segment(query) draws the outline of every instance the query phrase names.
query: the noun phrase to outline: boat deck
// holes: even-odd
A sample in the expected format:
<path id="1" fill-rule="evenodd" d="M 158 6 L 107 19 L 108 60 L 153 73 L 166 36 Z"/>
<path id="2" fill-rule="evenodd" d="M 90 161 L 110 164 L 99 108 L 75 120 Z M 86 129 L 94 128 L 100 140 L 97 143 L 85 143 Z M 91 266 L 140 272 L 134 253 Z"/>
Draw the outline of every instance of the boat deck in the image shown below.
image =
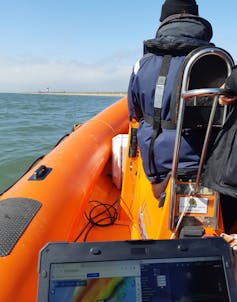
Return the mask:
<path id="1" fill-rule="evenodd" d="M 127 240 L 131 239 L 131 223 L 120 204 L 120 192 L 111 181 L 111 163 L 109 162 L 105 168 L 93 191 L 84 211 L 84 214 L 80 221 L 75 225 L 73 233 L 74 233 L 73 238 L 70 238 L 71 241 L 106 241 Z"/>

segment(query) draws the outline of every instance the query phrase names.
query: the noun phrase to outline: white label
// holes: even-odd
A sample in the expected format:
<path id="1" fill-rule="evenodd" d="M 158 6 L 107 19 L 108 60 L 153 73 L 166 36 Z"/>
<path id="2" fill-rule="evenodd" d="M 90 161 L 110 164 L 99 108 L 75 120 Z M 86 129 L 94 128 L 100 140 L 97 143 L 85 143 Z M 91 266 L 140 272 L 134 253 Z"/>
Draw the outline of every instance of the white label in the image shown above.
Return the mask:
<path id="1" fill-rule="evenodd" d="M 184 209 L 185 206 L 187 208 L 186 212 L 191 213 L 193 213 L 206 214 L 208 209 L 208 198 L 189 197 L 180 197 L 179 208 L 179 213 L 182 213 Z"/>

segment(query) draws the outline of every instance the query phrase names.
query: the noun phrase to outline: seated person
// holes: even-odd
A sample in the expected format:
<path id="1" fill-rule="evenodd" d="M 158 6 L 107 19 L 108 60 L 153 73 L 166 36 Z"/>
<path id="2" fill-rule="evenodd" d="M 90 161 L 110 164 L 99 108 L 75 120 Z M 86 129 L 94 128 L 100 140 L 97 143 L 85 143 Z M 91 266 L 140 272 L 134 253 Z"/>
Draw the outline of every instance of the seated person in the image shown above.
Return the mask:
<path id="1" fill-rule="evenodd" d="M 213 150 L 211 150 L 203 180 L 205 185 L 219 192 L 223 219 L 226 232 L 237 233 L 237 177 L 236 179 L 237 172 L 235 171 L 236 163 L 236 134 L 237 92 L 237 65 L 235 67 L 230 75 L 226 80 L 223 86 L 222 94 L 219 97 L 219 104 L 224 105 L 229 105 L 229 114 L 225 124 L 220 135 L 213 146 Z M 218 160 L 218 165 L 215 164 Z M 236 244 L 237 240 L 235 236 Z"/>
<path id="2" fill-rule="evenodd" d="M 194 49 L 201 46 L 209 46 L 212 35 L 212 28 L 210 23 L 206 20 L 198 16 L 198 7 L 195 0 L 186 1 L 182 0 L 166 0 L 163 5 L 160 19 L 161 23 L 157 31 L 155 39 L 147 40 L 144 44 L 145 55 L 135 64 L 133 71 L 131 75 L 128 90 L 128 103 L 130 119 L 135 119 L 140 122 L 137 134 L 138 144 L 143 162 L 144 172 L 151 183 L 154 195 L 158 198 L 163 189 L 166 176 L 171 171 L 176 130 L 163 127 L 164 123 L 171 121 L 171 108 L 170 104 L 172 95 L 177 79 L 180 67 L 184 61 L 185 56 Z M 196 171 L 198 166 L 205 133 L 199 130 L 194 130 L 184 129 L 182 134 L 180 156 L 179 173 L 185 170 Z M 157 82 L 162 66 L 163 59 L 165 54 L 170 54 L 171 56 L 162 98 L 162 104 L 160 114 L 161 125 L 159 132 L 152 145 L 152 157 L 150 152 L 153 132 L 154 110 L 154 102 Z"/>

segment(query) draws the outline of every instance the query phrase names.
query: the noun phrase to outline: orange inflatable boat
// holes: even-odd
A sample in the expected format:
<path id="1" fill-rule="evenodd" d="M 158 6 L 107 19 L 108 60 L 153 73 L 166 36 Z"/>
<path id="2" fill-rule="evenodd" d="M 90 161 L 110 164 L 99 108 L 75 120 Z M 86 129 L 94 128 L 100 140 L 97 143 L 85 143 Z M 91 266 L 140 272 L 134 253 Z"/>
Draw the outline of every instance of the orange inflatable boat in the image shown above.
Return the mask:
<path id="1" fill-rule="evenodd" d="M 5 302 L 30 302 L 35 301 L 37 293 L 37 264 L 39 252 L 46 243 L 54 241 L 109 241 L 135 239 L 172 239 L 183 237 L 219 236 L 224 230 L 223 219 L 220 206 L 218 193 L 203 187 L 195 181 L 183 182 L 177 178 L 177 154 L 174 152 L 174 161 L 172 170 L 160 199 L 154 197 L 150 185 L 143 171 L 142 162 L 134 134 L 138 125 L 135 121 L 129 124 L 127 106 L 127 99 L 123 98 L 90 120 L 75 129 L 70 135 L 66 137 L 48 154 L 37 162 L 20 180 L 0 196 L 0 301 Z M 213 50 L 199 54 L 195 60 L 211 55 L 225 61 L 225 77 L 230 71 L 232 62 L 221 50 L 214 48 Z M 191 92 L 198 95 L 218 95 L 218 89 L 208 87 L 203 90 L 199 89 Z M 181 101 L 190 96 L 189 86 L 184 86 Z"/>

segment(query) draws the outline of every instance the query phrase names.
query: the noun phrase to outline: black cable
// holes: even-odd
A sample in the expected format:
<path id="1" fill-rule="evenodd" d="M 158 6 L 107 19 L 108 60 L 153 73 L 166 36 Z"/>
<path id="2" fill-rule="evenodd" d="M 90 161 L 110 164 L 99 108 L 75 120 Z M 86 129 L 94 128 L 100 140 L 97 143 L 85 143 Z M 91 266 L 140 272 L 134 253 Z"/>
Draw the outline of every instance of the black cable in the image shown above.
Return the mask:
<path id="1" fill-rule="evenodd" d="M 115 207 L 112 205 L 104 203 L 97 201 L 90 201 L 98 204 L 92 208 L 89 213 L 89 216 L 86 212 L 85 215 L 87 219 L 92 225 L 97 226 L 101 226 L 101 227 L 113 225 L 116 220 L 118 215 L 117 216 L 117 211 Z M 98 210 L 99 206 L 100 207 L 106 208 L 103 211 L 97 214 L 93 215 L 96 210 Z M 109 215 L 106 217 L 102 218 L 98 221 L 94 220 L 96 219 L 100 216 L 101 216 L 106 213 Z M 109 220 L 109 222 L 105 223 L 100 223 L 107 220 Z"/>
<path id="2" fill-rule="evenodd" d="M 96 204 L 87 214 L 85 211 L 85 217 L 88 221 L 88 222 L 83 228 L 74 241 L 76 241 L 81 237 L 84 232 L 86 232 L 83 241 L 86 241 L 89 234 L 91 230 L 94 226 L 103 227 L 114 225 L 118 217 L 118 212 L 115 206 L 118 203 L 119 199 L 112 204 L 108 204 L 95 200 L 88 201 L 91 203 L 96 203 Z M 101 206 L 102 208 L 100 212 L 98 212 L 98 210 Z M 107 216 L 102 217 L 100 216 L 107 214 Z"/>
<path id="3" fill-rule="evenodd" d="M 74 240 L 74 242 L 77 242 L 82 235 L 86 229 L 90 224 L 89 222 L 88 222 L 81 231 L 78 235 Z"/>

